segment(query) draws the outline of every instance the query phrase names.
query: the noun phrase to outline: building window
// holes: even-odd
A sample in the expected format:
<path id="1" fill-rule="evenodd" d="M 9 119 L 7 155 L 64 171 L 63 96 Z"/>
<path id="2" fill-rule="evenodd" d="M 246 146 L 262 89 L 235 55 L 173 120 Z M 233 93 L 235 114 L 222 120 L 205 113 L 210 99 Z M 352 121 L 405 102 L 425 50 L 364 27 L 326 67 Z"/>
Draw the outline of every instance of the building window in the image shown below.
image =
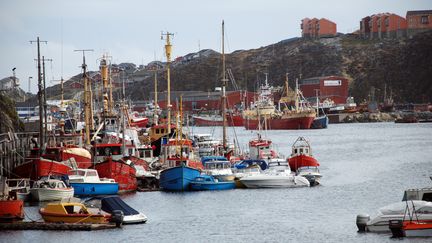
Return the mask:
<path id="1" fill-rule="evenodd" d="M 424 24 L 429 24 L 428 17 L 429 16 L 421 16 L 421 23 Z"/>
<path id="2" fill-rule="evenodd" d="M 385 19 L 385 26 L 389 26 L 389 19 L 387 16 Z"/>

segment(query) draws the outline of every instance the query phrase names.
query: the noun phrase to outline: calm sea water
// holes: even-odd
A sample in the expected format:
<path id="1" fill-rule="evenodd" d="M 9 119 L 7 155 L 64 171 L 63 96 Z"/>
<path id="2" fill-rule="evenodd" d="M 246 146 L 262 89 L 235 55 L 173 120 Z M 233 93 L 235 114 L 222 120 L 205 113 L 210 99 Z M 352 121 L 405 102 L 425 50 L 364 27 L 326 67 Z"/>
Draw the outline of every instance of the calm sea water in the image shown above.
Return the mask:
<path id="1" fill-rule="evenodd" d="M 344 124 L 330 125 L 328 129 L 320 130 L 303 130 L 269 131 L 262 136 L 272 139 L 279 152 L 289 156 L 292 144 L 298 136 L 305 136 L 311 143 L 314 155 L 319 160 L 323 176 L 322 185 L 311 188 L 285 189 L 238 189 L 229 191 L 176 193 L 158 192 L 139 192 L 122 196 L 127 203 L 146 214 L 149 220 L 145 225 L 126 225 L 121 229 L 88 232 L 16 231 L 0 232 L 1 242 L 113 242 L 399 242 L 399 239 L 391 239 L 389 234 L 359 234 L 355 223 L 356 215 L 360 213 L 375 214 L 378 208 L 401 200 L 404 189 L 432 186 L 432 182 L 429 178 L 432 174 L 432 124 L 414 124 L 371 123 L 367 124 Z M 241 144 L 246 145 L 248 140 L 256 136 L 256 132 L 246 131 L 242 128 L 234 130 L 228 129 L 231 138 L 237 136 Z M 38 206 L 25 207 L 26 215 L 33 219 L 39 219 Z M 194 128 L 192 132 L 221 134 L 221 128 Z M 432 239 L 409 239 L 409 242 L 428 242 Z"/>

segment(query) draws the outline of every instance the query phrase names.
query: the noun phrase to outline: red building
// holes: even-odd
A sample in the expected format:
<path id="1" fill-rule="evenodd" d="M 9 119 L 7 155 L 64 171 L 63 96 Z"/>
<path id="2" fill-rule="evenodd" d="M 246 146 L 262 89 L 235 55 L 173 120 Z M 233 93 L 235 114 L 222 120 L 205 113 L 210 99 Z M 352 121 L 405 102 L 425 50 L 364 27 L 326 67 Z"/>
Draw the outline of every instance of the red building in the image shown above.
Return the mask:
<path id="1" fill-rule="evenodd" d="M 345 104 L 348 97 L 348 79 L 343 77 L 335 76 L 327 76 L 323 77 L 315 77 L 301 80 L 299 86 L 300 90 L 302 91 L 305 98 L 310 99 L 316 99 L 316 90 L 318 90 L 318 95 L 321 102 L 328 98 L 332 100 L 337 104 Z"/>
<path id="2" fill-rule="evenodd" d="M 432 29 L 432 10 L 422 10 L 418 11 L 408 11 L 406 16 L 407 24 L 407 36 L 410 37 L 420 32 L 423 32 Z"/>
<path id="3" fill-rule="evenodd" d="M 332 37 L 336 36 L 336 31 L 337 28 L 335 23 L 327 19 L 323 18 L 319 19 L 315 18 L 311 19 L 307 18 L 305 18 L 301 20 L 302 37 L 307 38 L 313 38 Z"/>

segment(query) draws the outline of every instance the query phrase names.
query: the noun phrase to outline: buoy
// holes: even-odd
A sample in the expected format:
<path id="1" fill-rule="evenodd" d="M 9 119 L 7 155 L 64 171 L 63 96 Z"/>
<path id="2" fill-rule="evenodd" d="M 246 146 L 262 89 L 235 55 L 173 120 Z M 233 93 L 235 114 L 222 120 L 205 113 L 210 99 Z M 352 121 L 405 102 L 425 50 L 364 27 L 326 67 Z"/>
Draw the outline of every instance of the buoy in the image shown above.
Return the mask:
<path id="1" fill-rule="evenodd" d="M 358 228 L 358 232 L 366 232 L 366 227 L 367 223 L 370 219 L 370 216 L 366 214 L 359 214 L 358 216 L 357 214 L 356 224 Z"/>

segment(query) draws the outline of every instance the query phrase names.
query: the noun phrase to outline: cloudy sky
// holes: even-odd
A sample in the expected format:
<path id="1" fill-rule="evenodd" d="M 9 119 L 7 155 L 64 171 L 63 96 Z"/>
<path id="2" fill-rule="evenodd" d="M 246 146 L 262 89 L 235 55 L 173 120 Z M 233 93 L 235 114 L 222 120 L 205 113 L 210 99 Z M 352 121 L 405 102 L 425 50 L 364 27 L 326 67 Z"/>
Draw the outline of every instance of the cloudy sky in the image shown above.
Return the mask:
<path id="1" fill-rule="evenodd" d="M 12 75 L 12 68 L 16 67 L 16 73 L 24 90 L 28 91 L 28 77 L 32 75 L 31 92 L 36 92 L 37 68 L 34 60 L 37 56 L 36 44 L 30 44 L 29 40 L 35 40 L 38 36 L 48 44 L 41 43 L 41 54 L 54 61 L 46 63 L 46 67 L 48 86 L 55 85 L 62 75 L 66 79 L 80 72 L 82 54 L 73 51 L 77 49 L 94 49 L 85 56 L 90 70 L 98 70 L 98 59 L 105 53 L 111 55 L 113 63 L 132 62 L 138 65 L 147 63 L 154 60 L 164 60 L 163 42 L 160 38 L 161 31 L 169 31 L 175 33 L 173 41 L 173 57 L 180 56 L 208 48 L 220 51 L 221 42 L 220 37 L 222 18 L 225 22 L 227 53 L 240 49 L 252 49 L 278 42 L 284 39 L 301 36 L 300 20 L 305 17 L 327 18 L 337 23 L 337 31 L 344 33 L 352 32 L 359 28 L 359 20 L 365 16 L 382 12 L 392 12 L 404 17 L 407 10 L 417 10 L 432 9 L 432 0 L 366 0 L 358 1 L 336 0 L 315 0 L 303 1 L 281 0 L 171 0 L 162 1 L 128 0 L 4 0 L 0 2 L 0 79 Z"/>

